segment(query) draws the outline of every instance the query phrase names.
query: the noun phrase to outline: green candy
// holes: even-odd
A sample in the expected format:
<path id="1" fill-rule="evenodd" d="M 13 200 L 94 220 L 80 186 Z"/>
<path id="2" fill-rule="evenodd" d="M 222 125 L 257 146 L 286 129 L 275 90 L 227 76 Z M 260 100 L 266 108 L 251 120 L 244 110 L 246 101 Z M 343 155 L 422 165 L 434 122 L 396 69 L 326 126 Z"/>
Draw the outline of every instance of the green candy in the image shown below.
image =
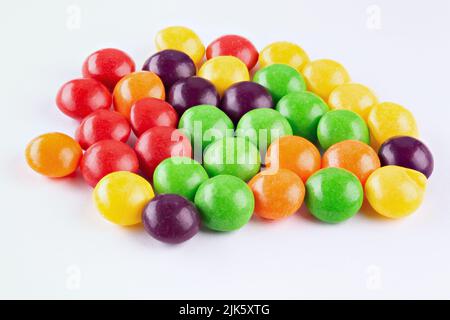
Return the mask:
<path id="1" fill-rule="evenodd" d="M 253 77 L 253 81 L 267 88 L 271 94 L 275 104 L 284 96 L 293 92 L 301 92 L 306 90 L 306 86 L 304 78 L 297 70 L 290 66 L 283 64 L 272 64 L 257 71 Z"/>
<path id="2" fill-rule="evenodd" d="M 194 200 L 195 194 L 199 186 L 208 179 L 208 175 L 203 167 L 196 161 L 187 157 L 171 157 L 173 158 L 168 158 L 161 162 L 156 168 L 153 177 L 153 182 L 155 190 L 158 194 L 175 194 L 180 195 L 192 201 Z"/>
<path id="3" fill-rule="evenodd" d="M 313 93 L 305 91 L 303 92 L 292 93 L 285 96 L 280 100 L 276 106 L 276 109 L 287 119 L 291 126 L 294 134 L 295 135 L 303 137 L 313 142 L 317 142 L 317 129 L 319 121 L 325 113 L 329 111 L 328 105 L 318 96 Z"/>
<path id="4" fill-rule="evenodd" d="M 312 175 L 306 182 L 306 204 L 311 214 L 321 221 L 329 223 L 338 223 L 347 220 L 356 214 L 362 206 L 363 200 L 363 189 L 361 184 L 357 177 L 347 170 L 339 168 L 325 168 Z"/>
<path id="5" fill-rule="evenodd" d="M 236 230 L 244 226 L 250 219 L 253 213 L 255 203 L 252 191 L 245 182 L 238 178 L 230 175 L 218 175 L 202 183 L 197 192 L 195 198 L 195 204 L 199 210 L 203 224 L 208 228 L 217 231 L 231 231 Z"/>
<path id="6" fill-rule="evenodd" d="M 239 137 L 227 137 L 216 141 L 208 146 L 205 152 L 204 159 L 204 166 L 209 176 L 215 176 L 223 174 L 235 176 L 245 181 L 247 181 L 259 172 L 261 161 L 259 152 L 255 145 L 245 138 Z"/>
<path id="7" fill-rule="evenodd" d="M 320 119 L 317 130 L 317 134 L 320 145 L 323 149 L 327 149 L 331 146 L 339 142 L 346 140 L 357 140 L 367 144 L 370 144 L 370 138 L 368 126 L 362 118 L 355 112 L 348 110 L 334 110 L 328 112 Z"/>
<path id="8" fill-rule="evenodd" d="M 190 138 L 196 155 L 203 150 L 212 142 L 227 136 L 233 136 L 234 125 L 230 118 L 221 110 L 215 106 L 209 105 L 198 105 L 190 108 L 184 112 L 179 122 L 178 128 Z"/>

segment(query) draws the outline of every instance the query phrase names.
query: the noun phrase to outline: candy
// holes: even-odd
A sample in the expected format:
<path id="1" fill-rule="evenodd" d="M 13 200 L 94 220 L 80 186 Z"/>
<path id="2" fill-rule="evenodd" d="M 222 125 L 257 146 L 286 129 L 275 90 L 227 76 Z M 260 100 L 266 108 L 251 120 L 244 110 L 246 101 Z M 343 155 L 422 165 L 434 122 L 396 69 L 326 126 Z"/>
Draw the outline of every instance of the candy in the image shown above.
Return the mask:
<path id="1" fill-rule="evenodd" d="M 188 108 L 199 105 L 210 105 L 217 106 L 220 99 L 217 90 L 211 82 L 205 79 L 198 77 L 193 77 L 177 81 L 172 87 L 171 87 L 167 101 L 175 108 L 180 117 Z"/>
<path id="2" fill-rule="evenodd" d="M 195 203 L 200 213 L 203 223 L 207 228 L 218 231 L 233 231 L 242 227 L 247 224 L 251 217 L 254 209 L 255 202 L 252 192 L 245 182 L 236 177 L 228 175 L 220 175 L 203 182 L 200 186 L 195 197 Z"/>
<path id="3" fill-rule="evenodd" d="M 305 78 L 307 84 L 308 90 L 317 94 L 326 101 L 333 90 L 337 87 L 351 81 L 349 74 L 342 65 L 335 61 L 326 59 L 310 61 L 303 69 L 303 75 Z"/>
<path id="4" fill-rule="evenodd" d="M 346 83 L 335 88 L 330 94 L 328 99 L 328 103 L 331 109 L 345 109 L 353 111 L 357 113 L 365 120 L 367 120 L 368 115 L 372 107 L 378 104 L 378 100 L 374 93 L 370 89 L 363 85 L 355 83 Z"/>
<path id="5" fill-rule="evenodd" d="M 346 140 L 357 140 L 369 144 L 370 142 L 369 130 L 364 120 L 355 112 L 348 110 L 333 110 L 324 115 L 319 122 L 317 132 L 319 142 L 322 148 L 326 150 L 327 149 L 334 144 Z"/>
<path id="6" fill-rule="evenodd" d="M 345 221 L 355 215 L 361 207 L 363 202 L 363 189 L 361 184 L 357 177 L 349 171 L 339 168 L 324 168 L 312 175 L 308 180 L 306 184 L 306 203 L 311 214 L 321 221 L 329 223 L 337 223 Z"/>
<path id="7" fill-rule="evenodd" d="M 280 112 L 289 122 L 295 135 L 301 136 L 311 141 L 316 142 L 317 140 L 317 127 L 321 118 L 329 109 L 326 103 L 318 96 L 310 92 L 304 92 L 292 93 L 285 96 L 280 100 L 276 106 L 276 110 Z"/>
<path id="8" fill-rule="evenodd" d="M 275 104 L 284 96 L 293 92 L 301 92 L 306 90 L 306 85 L 304 79 L 296 69 L 287 65 L 281 64 L 272 64 L 256 72 L 253 78 L 253 81 L 267 88 L 271 94 Z"/>
<path id="9" fill-rule="evenodd" d="M 171 87 L 177 80 L 188 78 L 196 74 L 196 66 L 190 57 L 183 52 L 175 50 L 164 50 L 156 53 L 146 60 L 143 67 L 144 70 L 153 72 L 160 77 L 166 89 L 167 93 Z"/>
<path id="10" fill-rule="evenodd" d="M 142 219 L 142 212 L 147 203 L 154 197 L 154 193 L 150 183 L 138 175 L 127 171 L 120 171 L 111 173 L 102 178 L 96 186 L 93 192 L 93 200 L 97 209 L 106 219 L 115 224 L 123 226 L 129 226 L 141 223 Z"/>
<path id="11" fill-rule="evenodd" d="M 155 197 L 150 201 L 144 209 L 142 219 L 145 230 L 154 238 L 162 242 L 172 244 L 178 244 L 188 240 L 198 233 L 200 226 L 200 219 L 198 211 L 192 203 L 186 199 L 178 195 L 170 194 L 163 194 Z"/>
<path id="12" fill-rule="evenodd" d="M 122 142 L 114 140 L 103 140 L 94 144 L 87 149 L 80 164 L 80 168 L 83 178 L 90 186 L 94 187 L 103 177 L 112 172 L 123 171 L 137 172 L 139 168 L 139 163 L 136 154 L 131 147 Z"/>
<path id="13" fill-rule="evenodd" d="M 131 57 L 121 50 L 112 48 L 107 48 L 96 51 L 87 57 L 83 64 L 82 73 L 84 78 L 91 78 L 99 81 L 112 92 L 115 86 L 120 79 L 126 75 L 135 71 L 135 64 Z"/>
<path id="14" fill-rule="evenodd" d="M 153 177 L 153 182 L 156 192 L 160 194 L 176 194 L 184 197 L 192 201 L 194 200 L 195 194 L 200 184 L 208 179 L 208 175 L 203 167 L 196 161 L 187 157 L 173 157 L 163 160 L 156 168 Z"/>
<path id="15" fill-rule="evenodd" d="M 272 43 L 265 47 L 261 52 L 259 58 L 259 66 L 262 68 L 274 64 L 285 64 L 290 66 L 301 72 L 303 68 L 309 61 L 309 57 L 302 48 L 295 44 L 285 41 L 281 41 Z"/>
<path id="16" fill-rule="evenodd" d="M 163 100 L 155 98 L 144 98 L 137 101 L 132 105 L 130 113 L 130 120 L 134 134 L 138 137 L 144 133 L 148 129 L 158 126 L 164 126 L 176 128 L 178 123 L 178 115 L 173 107 L 168 103 Z"/>
<path id="17" fill-rule="evenodd" d="M 180 26 L 171 26 L 173 27 L 168 27 L 159 31 L 155 38 L 155 45 L 158 50 L 172 49 L 184 52 L 185 53 L 190 56 L 194 63 L 198 65 L 201 61 L 203 57 L 205 52 L 205 48 L 197 34 L 195 32 L 188 28 Z"/>
<path id="18" fill-rule="evenodd" d="M 39 136 L 30 141 L 26 148 L 25 154 L 28 165 L 35 171 L 40 174 L 48 177 L 57 178 L 67 176 L 76 171 L 82 156 L 82 150 L 78 143 L 69 136 L 62 133 L 53 132 L 55 133 L 47 133 Z"/>
<path id="19" fill-rule="evenodd" d="M 77 129 L 75 135 L 76 139 L 82 148 L 86 149 L 95 143 L 102 140 L 115 140 L 123 142 L 127 142 L 131 132 L 130 126 L 126 118 L 119 113 L 113 111 L 100 109 L 85 117 Z"/>
<path id="20" fill-rule="evenodd" d="M 180 119 L 178 127 L 187 135 L 190 137 L 191 143 L 194 148 L 195 152 L 204 150 L 208 145 L 216 140 L 224 137 L 233 135 L 234 126 L 232 122 L 229 118 L 223 111 L 216 107 L 211 105 L 201 105 L 190 108 L 186 111 Z"/>
<path id="21" fill-rule="evenodd" d="M 227 137 L 210 144 L 206 150 L 204 156 L 204 166 L 209 176 L 215 176 L 223 174 L 232 175 L 247 181 L 259 172 L 261 160 L 259 152 L 255 145 L 248 140 L 240 137 Z"/>
<path id="22" fill-rule="evenodd" d="M 399 166 L 412 169 L 421 172 L 428 178 L 430 177 L 433 171 L 434 163 L 433 157 L 430 151 L 426 145 L 417 139 L 407 136 L 397 136 L 399 137 L 394 137 L 387 140 L 383 143 L 378 152 L 382 166 L 393 165 Z"/>
<path id="23" fill-rule="evenodd" d="M 140 162 L 141 168 L 146 175 L 150 178 L 153 176 L 155 168 L 165 159 L 176 156 L 187 157 L 192 157 L 192 148 L 188 138 L 181 132 L 175 128 L 167 127 L 153 127 L 142 134 L 138 139 L 135 146 L 135 150 Z"/>
<path id="24" fill-rule="evenodd" d="M 65 114 L 70 117 L 78 120 L 82 119 L 91 113 L 99 109 L 110 109 L 112 101 L 110 93 L 106 87 L 98 81 L 93 79 L 75 79 L 64 84 L 58 91 L 56 99 L 56 103 L 59 109 Z"/>
<path id="25" fill-rule="evenodd" d="M 249 184 L 255 198 L 255 206 L 254 213 L 259 217 L 272 220 L 276 220 L 284 218 L 293 214 L 300 208 L 303 202 L 305 194 L 305 187 L 301 179 L 296 174 L 289 170 L 284 169 L 280 169 L 274 172 L 263 171 L 252 178 Z"/>
<path id="26" fill-rule="evenodd" d="M 366 183 L 365 188 L 365 193 L 368 201 L 374 210 L 385 217 L 394 218 L 399 218 L 412 214 L 421 204 L 425 193 L 427 178 L 421 173 L 414 170 L 397 166 L 386 166 L 378 169 L 371 174 Z"/>
<path id="27" fill-rule="evenodd" d="M 267 151 L 265 162 L 268 169 L 272 172 L 276 171 L 279 168 L 288 169 L 297 174 L 305 183 L 310 176 L 321 168 L 321 156 L 318 149 L 310 142 L 302 137 L 294 136 L 284 136 L 274 141 L 269 147 Z"/>
<path id="28" fill-rule="evenodd" d="M 130 110 L 132 105 L 139 100 L 143 98 L 150 97 L 165 99 L 165 88 L 160 78 L 155 73 L 147 71 L 141 71 L 129 74 L 121 79 L 116 86 L 113 93 L 113 101 L 115 110 L 121 113 L 128 118 L 130 117 Z"/>
<path id="29" fill-rule="evenodd" d="M 242 61 L 235 57 L 231 56 L 219 56 L 209 60 L 205 62 L 199 70 L 198 75 L 212 82 L 221 96 L 231 85 L 243 81 L 248 81 L 250 78 L 248 70 L 246 66 Z"/>
<path id="30" fill-rule="evenodd" d="M 243 81 L 233 85 L 224 92 L 220 105 L 220 107 L 230 118 L 235 124 L 238 122 L 243 115 L 251 110 L 259 108 L 273 108 L 273 103 L 272 98 L 269 92 L 262 86 L 256 83 L 248 81 Z"/>
<path id="31" fill-rule="evenodd" d="M 366 181 L 370 174 L 380 167 L 380 161 L 375 151 L 368 145 L 359 141 L 353 140 L 346 140 L 335 144 L 328 149 L 324 154 L 322 160 L 322 165 L 324 168 L 331 167 L 336 167 L 344 169 L 354 173 L 364 187 Z"/>
<path id="32" fill-rule="evenodd" d="M 226 35 L 216 39 L 207 47 L 206 52 L 206 56 L 208 60 L 218 56 L 233 56 L 243 61 L 249 70 L 253 68 L 257 62 L 258 58 L 258 52 L 254 45 L 247 39 L 241 36 L 237 35 Z"/>

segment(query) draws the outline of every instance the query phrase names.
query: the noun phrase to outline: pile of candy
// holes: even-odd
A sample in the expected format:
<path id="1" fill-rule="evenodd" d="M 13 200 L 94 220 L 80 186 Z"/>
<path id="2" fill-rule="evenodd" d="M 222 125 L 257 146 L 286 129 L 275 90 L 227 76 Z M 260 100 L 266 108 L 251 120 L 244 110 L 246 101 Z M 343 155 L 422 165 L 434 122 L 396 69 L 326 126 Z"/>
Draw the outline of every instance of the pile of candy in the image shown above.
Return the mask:
<path id="1" fill-rule="evenodd" d="M 331 60 L 310 60 L 307 54 L 297 45 L 287 42 L 272 43 L 259 52 L 249 40 L 237 35 L 219 37 L 206 48 L 206 62 L 204 62 L 205 48 L 197 35 L 186 27 L 169 27 L 158 32 L 155 41 L 158 51 L 145 62 L 141 71 L 135 71 L 135 63 L 125 52 L 115 49 L 105 49 L 94 52 L 85 60 L 82 70 L 83 77 L 65 83 L 58 92 L 56 102 L 59 109 L 68 116 L 81 121 L 74 139 L 62 133 L 47 133 L 32 140 L 26 150 L 27 162 L 32 169 L 47 177 L 64 177 L 72 174 L 79 168 L 85 181 L 94 188 L 93 197 L 97 208 L 105 218 L 116 224 L 126 226 L 142 223 L 150 235 L 163 242 L 178 243 L 188 240 L 198 232 L 201 224 L 215 231 L 231 231 L 243 227 L 253 215 L 270 220 L 281 219 L 297 212 L 305 199 L 306 205 L 313 216 L 324 222 L 337 223 L 349 219 L 359 211 L 365 197 L 375 211 L 386 217 L 397 218 L 408 215 L 419 207 L 423 199 L 427 181 L 433 170 L 433 158 L 428 148 L 418 139 L 418 129 L 413 115 L 400 105 L 388 102 L 379 103 L 372 91 L 363 85 L 351 82 L 349 74 L 341 64 Z M 133 148 L 128 143 L 132 131 L 138 139 Z M 256 70 L 252 82 L 249 74 Z"/>

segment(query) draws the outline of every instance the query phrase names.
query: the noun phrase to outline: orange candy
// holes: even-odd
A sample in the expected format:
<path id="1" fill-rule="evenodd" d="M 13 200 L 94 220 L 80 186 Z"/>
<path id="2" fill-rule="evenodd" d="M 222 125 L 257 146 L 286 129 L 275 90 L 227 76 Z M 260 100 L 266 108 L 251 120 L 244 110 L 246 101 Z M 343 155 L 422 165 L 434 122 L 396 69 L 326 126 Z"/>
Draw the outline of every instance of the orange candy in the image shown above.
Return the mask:
<path id="1" fill-rule="evenodd" d="M 155 73 L 147 71 L 139 71 L 127 75 L 120 80 L 115 87 L 113 94 L 113 101 L 115 110 L 121 113 L 129 119 L 131 106 L 137 101 L 143 98 L 151 97 L 163 100 L 165 99 L 165 88 L 160 78 Z"/>
<path id="2" fill-rule="evenodd" d="M 316 147 L 311 142 L 304 138 L 297 136 L 284 136 L 273 142 L 268 149 L 265 160 L 267 168 L 275 171 L 279 168 L 288 169 L 297 174 L 304 182 L 315 172 L 321 168 L 321 158 L 320 153 Z"/>
<path id="3" fill-rule="evenodd" d="M 28 165 L 35 171 L 45 176 L 55 178 L 67 176 L 73 173 L 78 167 L 82 154 L 82 150 L 79 144 L 71 137 L 62 133 L 58 133 L 48 133 L 37 137 L 28 144 L 25 154 Z"/>
<path id="4" fill-rule="evenodd" d="M 255 202 L 255 206 L 254 213 L 258 216 L 266 219 L 275 220 L 289 216 L 295 213 L 301 206 L 303 202 L 305 194 L 305 188 L 304 184 L 298 175 L 291 171 L 286 169 L 280 169 L 275 172 L 268 170 L 259 173 L 251 179 L 248 184 L 254 194 Z"/>
<path id="5" fill-rule="evenodd" d="M 359 141 L 351 140 L 347 140 L 335 144 L 328 149 L 323 155 L 322 164 L 323 168 L 330 167 L 336 167 L 345 169 L 355 174 L 363 186 L 371 173 L 380 167 L 380 161 L 375 151 L 368 145 Z"/>

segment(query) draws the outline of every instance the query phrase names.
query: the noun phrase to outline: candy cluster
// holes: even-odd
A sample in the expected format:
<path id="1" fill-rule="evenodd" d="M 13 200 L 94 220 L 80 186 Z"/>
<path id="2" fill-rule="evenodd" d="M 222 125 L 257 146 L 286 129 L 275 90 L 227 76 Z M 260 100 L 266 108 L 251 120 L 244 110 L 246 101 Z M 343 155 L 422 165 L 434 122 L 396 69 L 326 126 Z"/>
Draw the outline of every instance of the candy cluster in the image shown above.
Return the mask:
<path id="1" fill-rule="evenodd" d="M 163 242 L 178 243 L 188 240 L 198 232 L 201 224 L 215 231 L 231 231 L 241 228 L 255 215 L 263 219 L 276 220 L 289 216 L 298 211 L 304 201 L 313 216 L 324 222 L 339 223 L 352 217 L 360 210 L 365 196 L 375 212 L 390 218 L 399 218 L 410 214 L 421 205 L 427 181 L 433 170 L 433 158 L 428 148 L 418 138 L 418 128 L 413 115 L 405 108 L 395 103 L 379 102 L 374 93 L 364 85 L 353 83 L 345 67 L 332 60 L 311 60 L 302 48 L 290 42 L 274 42 L 259 52 L 248 39 L 235 35 L 226 35 L 215 40 L 205 49 L 199 37 L 190 29 L 183 27 L 169 27 L 158 32 L 154 42 L 158 51 L 145 62 L 141 71 L 136 71 L 134 61 L 123 51 L 116 49 L 102 49 L 91 54 L 85 61 L 82 68 L 83 77 L 65 83 L 57 93 L 56 104 L 64 114 L 80 121 L 74 139 L 62 133 L 47 133 L 32 140 L 26 148 L 26 158 L 30 167 L 42 175 L 57 178 L 72 175 L 79 167 L 85 182 L 94 188 L 93 197 L 96 207 L 105 218 L 118 225 L 127 226 L 142 223 L 150 235 Z M 129 142 L 132 132 L 138 138 L 133 147 Z"/>

